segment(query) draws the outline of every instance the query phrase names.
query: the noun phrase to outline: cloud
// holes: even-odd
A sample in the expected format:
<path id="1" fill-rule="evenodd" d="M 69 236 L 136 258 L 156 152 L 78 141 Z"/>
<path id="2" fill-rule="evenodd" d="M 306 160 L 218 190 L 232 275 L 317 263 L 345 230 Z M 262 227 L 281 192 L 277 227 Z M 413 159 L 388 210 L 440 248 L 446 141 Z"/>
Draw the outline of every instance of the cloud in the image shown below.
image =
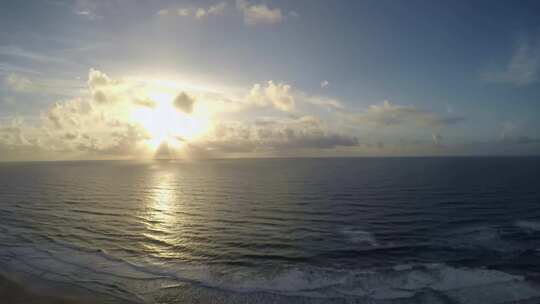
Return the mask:
<path id="1" fill-rule="evenodd" d="M 191 114 L 193 112 L 193 108 L 195 103 L 195 99 L 184 92 L 181 92 L 181 93 L 177 95 L 173 102 L 173 105 L 179 110 L 187 114 Z"/>
<path id="2" fill-rule="evenodd" d="M 104 92 L 100 90 L 96 90 L 93 94 L 93 100 L 94 100 L 98 103 L 103 104 L 108 102 L 108 100 L 107 96 Z"/>
<path id="3" fill-rule="evenodd" d="M 242 17 L 245 25 L 252 26 L 262 24 L 274 24 L 283 21 L 287 14 L 287 17 L 295 18 L 300 15 L 296 12 L 292 11 L 285 15 L 279 8 L 270 8 L 264 4 L 253 4 L 246 0 L 236 0 L 236 7 L 237 11 Z M 161 9 L 156 14 L 161 17 L 170 16 L 188 17 L 200 20 L 213 16 L 217 16 L 224 15 L 227 9 L 227 2 L 223 1 L 206 7 L 199 7 L 195 6 L 189 7 L 182 7 L 174 9 L 170 8 Z"/>
<path id="4" fill-rule="evenodd" d="M 52 62 L 61 63 L 66 61 L 63 59 L 36 52 L 26 50 L 14 45 L 9 45 L 5 46 L 0 46 L 0 55 L 23 58 L 33 61 L 44 63 Z"/>
<path id="5" fill-rule="evenodd" d="M 523 38 L 515 49 L 511 58 L 506 67 L 484 72 L 480 75 L 484 81 L 496 83 L 506 83 L 521 86 L 528 85 L 537 82 L 538 80 L 540 65 L 540 38 L 530 39 L 532 38 Z"/>
<path id="6" fill-rule="evenodd" d="M 380 104 L 372 105 L 365 111 L 359 114 L 352 114 L 353 121 L 373 124 L 379 126 L 386 126 L 401 125 L 411 123 L 416 125 L 425 126 L 437 127 L 456 124 L 464 121 L 464 117 L 454 116 L 441 116 L 431 112 L 421 110 L 411 106 L 402 106 L 394 104 L 387 100 Z"/>
<path id="7" fill-rule="evenodd" d="M 37 71 L 29 68 L 19 67 L 21 66 L 19 66 L 4 62 L 0 62 L 0 74 L 2 74 L 12 72 L 23 73 L 28 74 L 32 74 L 37 75 L 41 73 Z"/>
<path id="8" fill-rule="evenodd" d="M 93 0 L 76 0 L 75 5 L 73 10 L 76 15 L 83 17 L 89 20 L 94 20 L 102 18 L 102 16 L 97 13 L 98 10 L 100 5 L 106 4 L 106 2 L 101 2 Z"/>
<path id="9" fill-rule="evenodd" d="M 179 16 L 186 17 L 191 15 L 191 10 L 186 8 L 181 8 L 177 10 L 177 15 Z"/>
<path id="10" fill-rule="evenodd" d="M 88 82 L 87 80 L 88 88 L 94 101 L 98 104 L 102 104 L 113 103 L 118 100 L 118 95 L 125 95 L 129 89 L 122 88 L 122 83 L 117 80 L 111 80 L 108 75 L 98 70 L 91 68 L 88 75 Z"/>
<path id="11" fill-rule="evenodd" d="M 327 80 L 323 80 L 320 85 L 321 88 L 324 88 L 328 86 L 329 84 L 329 83 Z"/>
<path id="12" fill-rule="evenodd" d="M 68 132 L 64 134 L 64 138 L 67 140 L 74 140 L 78 138 L 78 134 L 76 133 L 70 132 Z"/>
<path id="13" fill-rule="evenodd" d="M 440 134 L 436 133 L 438 134 L 433 133 L 432 136 L 433 142 L 436 146 L 440 146 L 442 143 L 443 138 Z"/>
<path id="14" fill-rule="evenodd" d="M 93 68 L 91 68 L 89 72 L 88 79 L 88 84 L 91 89 L 98 88 L 110 84 L 111 82 L 110 78 L 104 73 L 101 72 Z"/>
<path id="15" fill-rule="evenodd" d="M 166 16 L 171 15 L 173 11 L 176 12 L 176 15 L 182 17 L 192 17 L 196 19 L 202 19 L 211 16 L 215 16 L 222 15 L 225 13 L 227 6 L 227 2 L 220 2 L 210 6 L 206 8 L 206 7 L 179 8 L 175 10 L 167 9 L 162 9 L 158 11 L 157 16 Z"/>
<path id="16" fill-rule="evenodd" d="M 224 12 L 226 7 L 226 3 L 225 2 L 221 2 L 219 3 L 211 6 L 207 9 L 203 8 L 197 8 L 195 11 L 195 18 L 200 19 L 207 16 L 214 15 L 222 15 Z"/>
<path id="17" fill-rule="evenodd" d="M 12 73 L 8 75 L 7 75 L 4 80 L 6 85 L 11 89 L 19 92 L 28 91 L 32 89 L 33 85 L 32 81 L 31 81 L 27 78 L 21 75 L 13 73 Z"/>
<path id="18" fill-rule="evenodd" d="M 208 14 L 213 15 L 219 15 L 223 14 L 226 8 L 226 2 L 222 2 L 220 3 L 219 3 L 209 7 L 209 8 L 207 11 Z"/>
<path id="19" fill-rule="evenodd" d="M 294 110 L 295 106 L 295 99 L 291 92 L 291 86 L 283 83 L 276 84 L 272 81 L 267 81 L 266 86 L 259 84 L 255 84 L 250 91 L 247 97 L 248 102 L 261 106 L 271 105 L 275 108 L 279 110 L 288 112 Z"/>
<path id="20" fill-rule="evenodd" d="M 133 104 L 141 107 L 154 108 L 156 107 L 156 103 L 152 100 L 148 98 L 135 98 L 137 99 L 133 100 Z"/>
<path id="21" fill-rule="evenodd" d="M 169 14 L 169 10 L 167 9 L 162 9 L 158 11 L 157 14 L 159 16 L 165 16 Z"/>
<path id="22" fill-rule="evenodd" d="M 194 157 L 278 156 L 331 155 L 364 151 L 374 154 L 392 152 L 398 154 L 402 146 L 395 137 L 395 132 L 384 132 L 383 137 L 377 137 L 374 132 L 367 132 L 359 141 L 359 125 L 390 128 L 410 134 L 411 127 L 421 127 L 428 131 L 421 134 L 422 147 L 417 144 L 412 149 L 429 149 L 438 153 L 447 147 L 442 145 L 441 126 L 453 125 L 465 120 L 458 116 L 442 115 L 408 106 L 399 105 L 387 101 L 358 110 L 349 109 L 338 100 L 329 97 L 309 95 L 282 82 L 268 81 L 242 89 L 221 87 L 215 87 L 210 91 L 205 87 L 137 77 L 114 78 L 101 71 L 91 68 L 88 73 L 87 88 L 76 97 L 60 100 L 46 109 L 30 124 L 0 122 L 0 157 L 4 160 L 31 156 L 47 158 L 71 159 L 149 157 L 154 151 L 148 148 L 160 145 L 154 142 L 169 132 L 171 138 L 180 142 L 181 149 L 176 151 L 173 144 L 167 147 L 170 153 L 187 153 Z M 193 136 L 183 128 L 199 127 L 203 124 L 203 131 Z M 519 142 L 534 141 L 530 138 L 519 138 Z M 163 123 L 154 123 L 164 117 Z M 419 139 L 408 137 L 409 142 Z"/>
<path id="23" fill-rule="evenodd" d="M 301 99 L 310 104 L 328 109 L 337 110 L 341 110 L 345 108 L 345 106 L 338 100 L 332 98 L 321 96 L 308 96 L 304 94 L 298 94 L 301 95 Z"/>
<path id="24" fill-rule="evenodd" d="M 210 133 L 204 138 L 192 144 L 191 148 L 200 151 L 212 152 L 214 157 L 222 153 L 279 153 L 304 150 L 329 150 L 341 147 L 352 147 L 358 145 L 358 139 L 354 136 L 328 131 L 319 118 L 311 116 L 303 116 L 296 119 L 260 119 L 253 123 L 249 123 L 237 121 L 220 121 L 215 123 Z"/>
<path id="25" fill-rule="evenodd" d="M 274 8 L 272 9 L 267 6 L 263 4 L 251 4 L 246 0 L 237 0 L 236 5 L 237 9 L 243 14 L 244 22 L 247 25 L 268 24 L 272 24 L 281 22 L 284 18 L 282 13 L 279 8 Z"/>

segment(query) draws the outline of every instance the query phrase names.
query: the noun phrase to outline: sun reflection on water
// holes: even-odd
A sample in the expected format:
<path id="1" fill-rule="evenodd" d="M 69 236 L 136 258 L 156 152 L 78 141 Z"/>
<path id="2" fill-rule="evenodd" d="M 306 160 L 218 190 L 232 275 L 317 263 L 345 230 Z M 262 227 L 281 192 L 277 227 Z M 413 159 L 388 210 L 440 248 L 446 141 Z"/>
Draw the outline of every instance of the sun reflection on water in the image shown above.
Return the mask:
<path id="1" fill-rule="evenodd" d="M 145 219 L 146 232 L 143 233 L 144 239 L 143 245 L 147 252 L 153 256 L 161 258 L 186 258 L 185 252 L 181 249 L 183 245 L 183 240 L 178 238 L 178 231 L 181 221 L 180 214 L 177 213 L 181 201 L 175 186 L 176 176 L 173 172 L 161 172 L 158 170 L 154 179 L 154 183 L 151 187 L 146 200 L 147 204 Z"/>

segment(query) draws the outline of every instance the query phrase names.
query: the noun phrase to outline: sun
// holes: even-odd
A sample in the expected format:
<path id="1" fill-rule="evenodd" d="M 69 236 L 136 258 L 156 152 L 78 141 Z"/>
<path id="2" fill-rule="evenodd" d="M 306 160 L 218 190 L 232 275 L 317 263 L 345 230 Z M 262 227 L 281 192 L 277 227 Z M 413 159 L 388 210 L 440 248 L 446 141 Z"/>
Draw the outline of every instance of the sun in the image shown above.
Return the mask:
<path id="1" fill-rule="evenodd" d="M 151 150 L 156 150 L 162 143 L 166 143 L 170 148 L 178 148 L 187 142 L 193 141 L 207 130 L 210 124 L 209 118 L 195 108 L 192 113 L 184 113 L 173 106 L 174 95 L 169 93 L 153 93 L 148 96 L 155 103 L 155 107 L 137 107 L 132 109 L 131 116 L 131 120 L 140 125 L 147 131 L 151 138 L 145 142 Z"/>

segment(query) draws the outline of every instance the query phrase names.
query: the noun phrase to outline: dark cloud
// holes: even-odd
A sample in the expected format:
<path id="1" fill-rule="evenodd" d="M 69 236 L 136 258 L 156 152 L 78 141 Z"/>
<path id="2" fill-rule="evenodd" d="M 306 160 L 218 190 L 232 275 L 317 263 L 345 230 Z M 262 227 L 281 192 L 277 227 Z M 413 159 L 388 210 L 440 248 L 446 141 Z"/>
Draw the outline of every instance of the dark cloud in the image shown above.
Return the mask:
<path id="1" fill-rule="evenodd" d="M 394 104 L 388 101 L 384 101 L 382 104 L 372 105 L 365 111 L 359 114 L 352 114 L 352 119 L 354 122 L 374 124 L 378 126 L 390 126 L 408 124 L 414 124 L 424 126 L 438 127 L 457 124 L 465 121 L 465 117 L 455 116 L 445 116 L 415 108 L 411 106 L 403 106 Z"/>
<path id="2" fill-rule="evenodd" d="M 103 91 L 99 90 L 98 90 L 93 93 L 93 99 L 98 103 L 102 104 L 107 102 L 108 100 L 107 96 Z"/>
<path id="3" fill-rule="evenodd" d="M 175 99 L 174 98 L 173 104 L 177 109 L 187 114 L 188 114 L 192 113 L 195 102 L 195 99 L 190 96 L 184 92 L 179 93 Z"/>

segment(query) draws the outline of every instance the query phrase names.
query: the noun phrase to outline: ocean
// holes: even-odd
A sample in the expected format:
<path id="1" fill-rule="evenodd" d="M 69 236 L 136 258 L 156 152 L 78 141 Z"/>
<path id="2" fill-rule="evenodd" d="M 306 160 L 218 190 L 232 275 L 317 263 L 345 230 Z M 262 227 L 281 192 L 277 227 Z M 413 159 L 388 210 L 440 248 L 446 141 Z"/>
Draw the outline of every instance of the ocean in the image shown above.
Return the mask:
<path id="1" fill-rule="evenodd" d="M 17 277 L 29 285 L 69 292 L 85 292 L 102 298 L 104 303 L 437 303 L 540 303 L 540 157 L 491 157 L 441 158 L 330 158 L 167 161 L 96 161 L 0 163 L 0 272 Z"/>

